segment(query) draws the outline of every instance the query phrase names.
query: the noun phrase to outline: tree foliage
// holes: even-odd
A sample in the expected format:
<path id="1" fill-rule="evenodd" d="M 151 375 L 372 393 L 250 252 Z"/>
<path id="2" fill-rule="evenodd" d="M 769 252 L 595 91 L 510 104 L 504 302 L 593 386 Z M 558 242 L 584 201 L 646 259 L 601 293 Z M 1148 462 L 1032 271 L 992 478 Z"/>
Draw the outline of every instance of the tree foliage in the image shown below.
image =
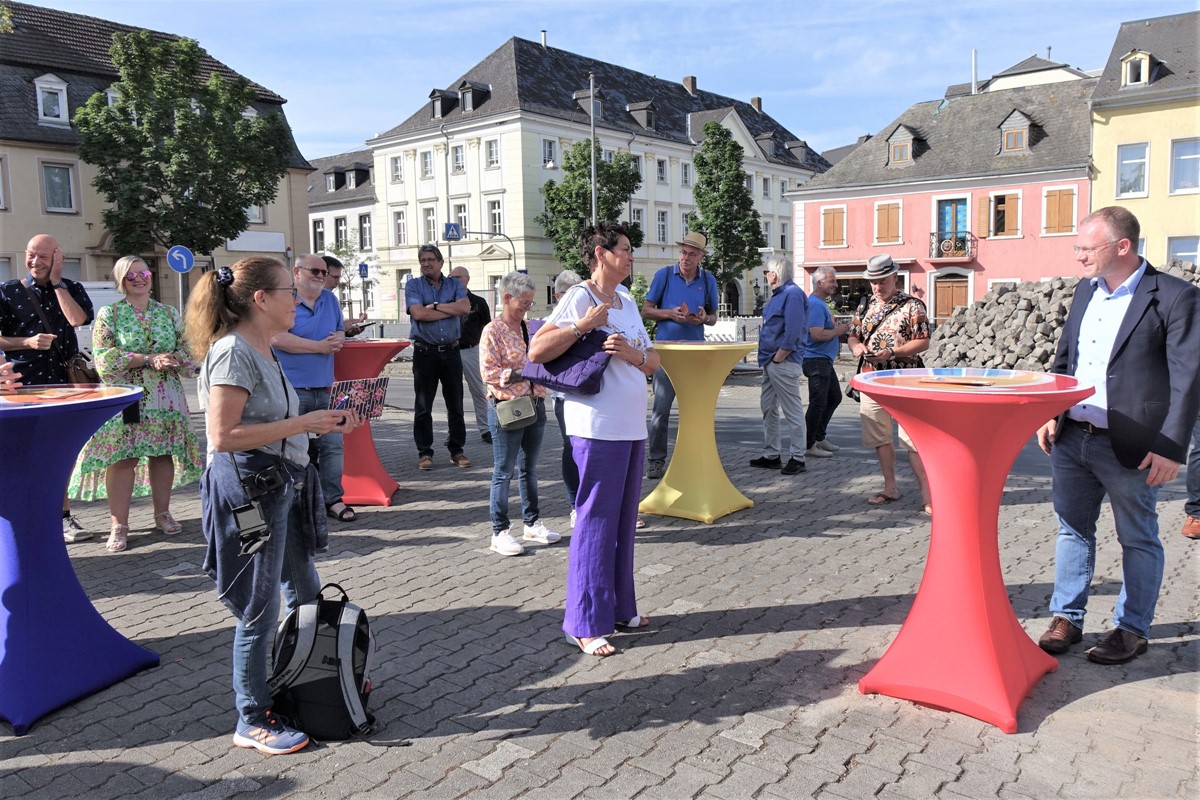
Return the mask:
<path id="1" fill-rule="evenodd" d="M 618 151 L 611 162 L 603 161 L 599 141 L 585 140 L 574 144 L 563 153 L 561 184 L 549 179 L 542 188 L 546 211 L 533 219 L 544 228 L 546 236 L 552 240 L 554 256 L 563 266 L 586 278 L 590 275 L 583 263 L 579 245 L 581 233 L 591 223 L 591 153 L 594 146 L 597 174 L 597 216 L 599 220 L 618 220 L 631 195 L 640 187 L 642 181 L 631 153 Z M 634 249 L 642 244 L 643 234 L 640 227 L 630 222 L 625 222 Z"/>
<path id="2" fill-rule="evenodd" d="M 134 253 L 180 244 L 205 254 L 248 229 L 247 207 L 270 204 L 287 169 L 292 146 L 287 125 L 281 113 L 244 115 L 256 96 L 245 78 L 227 79 L 215 74 L 203 82 L 200 67 L 204 52 L 193 39 L 156 40 L 146 31 L 114 35 L 110 55 L 121 77 L 112 87 L 117 97 L 110 107 L 106 93 L 95 93 L 76 114 L 74 121 L 80 135 L 79 157 L 98 168 L 93 184 L 109 204 L 102 216 L 119 252 Z"/>
<path id="3" fill-rule="evenodd" d="M 762 232 L 760 216 L 754 208 L 752 193 L 747 187 L 744 166 L 744 149 L 734 139 L 730 131 L 717 122 L 709 122 L 703 126 L 704 138 L 695 157 L 696 180 L 693 192 L 696 210 L 691 216 L 691 227 L 707 235 L 710 253 L 702 264 L 714 275 L 720 287 L 740 278 L 746 270 L 757 266 L 761 261 L 759 250 L 767 245 Z"/>

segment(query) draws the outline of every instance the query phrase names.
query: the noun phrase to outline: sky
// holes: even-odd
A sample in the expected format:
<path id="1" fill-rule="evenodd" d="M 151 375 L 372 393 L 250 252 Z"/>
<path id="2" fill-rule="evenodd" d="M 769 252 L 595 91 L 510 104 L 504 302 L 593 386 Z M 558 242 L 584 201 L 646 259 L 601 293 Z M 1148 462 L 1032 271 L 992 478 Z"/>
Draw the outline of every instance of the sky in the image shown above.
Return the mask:
<path id="1" fill-rule="evenodd" d="M 571 0 L 489 0 L 485 2 L 400 0 L 44 0 L 36 4 L 194 38 L 215 58 L 288 100 L 285 111 L 302 154 L 310 159 L 364 149 L 366 140 L 399 124 L 425 103 L 432 88 L 445 88 L 514 35 L 537 42 L 545 28 L 549 45 L 674 81 L 693 75 L 702 89 L 744 101 L 761 96 L 764 111 L 818 152 L 851 143 L 865 133 L 875 134 L 914 103 L 941 98 L 947 85 L 971 81 L 971 49 L 978 50 L 978 73 L 981 80 L 1036 54 L 1086 71 L 1103 68 L 1121 22 L 1198 10 L 1197 0 L 959 0 L 953 4 L 905 0 L 657 0 L 590 2 Z"/>

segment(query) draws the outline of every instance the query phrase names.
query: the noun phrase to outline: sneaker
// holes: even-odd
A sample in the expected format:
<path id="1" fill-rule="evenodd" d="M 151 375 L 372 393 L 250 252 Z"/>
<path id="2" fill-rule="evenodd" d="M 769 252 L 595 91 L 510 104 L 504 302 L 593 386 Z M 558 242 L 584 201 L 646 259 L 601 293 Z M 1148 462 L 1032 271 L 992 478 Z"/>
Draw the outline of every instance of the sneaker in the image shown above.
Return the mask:
<path id="1" fill-rule="evenodd" d="M 66 543 L 74 543 L 89 540 L 93 538 L 93 534 L 85 529 L 77 519 L 73 515 L 63 516 L 63 536 Z"/>
<path id="2" fill-rule="evenodd" d="M 307 734 L 289 727 L 268 711 L 260 723 L 254 724 L 239 720 L 233 739 L 233 744 L 238 747 L 255 749 L 263 753 L 273 755 L 293 753 L 306 747 L 310 740 Z"/>
<path id="3" fill-rule="evenodd" d="M 450 457 L 450 461 L 457 466 L 461 468 L 467 468 L 471 467 L 471 461 L 466 457 L 464 453 L 460 452 Z"/>
<path id="4" fill-rule="evenodd" d="M 648 479 L 661 479 L 665 471 L 665 467 L 664 462 L 660 461 L 648 461 L 644 477 Z"/>
<path id="5" fill-rule="evenodd" d="M 786 475 L 794 475 L 806 472 L 806 466 L 805 462 L 797 460 L 793 458 L 789 458 L 788 462 L 781 468 L 781 474 Z"/>
<path id="6" fill-rule="evenodd" d="M 749 462 L 750 466 L 757 468 L 768 469 L 780 469 L 782 465 L 780 457 L 764 457 L 753 459 Z"/>
<path id="7" fill-rule="evenodd" d="M 806 457 L 823 458 L 829 458 L 833 457 L 833 453 L 829 451 L 820 448 L 815 445 L 811 448 L 808 448 L 805 452 Z"/>
<path id="8" fill-rule="evenodd" d="M 835 453 L 841 449 L 840 447 L 834 444 L 827 439 L 824 439 L 815 443 L 814 447 L 824 450 L 831 453 Z"/>
<path id="9" fill-rule="evenodd" d="M 510 530 L 507 529 L 493 535 L 489 549 L 492 551 L 504 556 L 515 556 L 523 554 L 524 550 L 524 546 L 512 536 Z"/>
<path id="10" fill-rule="evenodd" d="M 524 530 L 523 537 L 524 540 L 538 542 L 544 544 L 552 544 L 561 540 L 561 534 L 551 531 L 540 519 L 531 525 L 526 525 Z"/>
<path id="11" fill-rule="evenodd" d="M 423 471 L 429 471 L 433 469 L 433 461 L 432 456 L 424 455 L 419 457 L 418 468 Z"/>
<path id="12" fill-rule="evenodd" d="M 570 513 L 570 522 L 572 529 L 575 527 L 577 518 L 577 513 L 576 509 L 572 509 Z"/>

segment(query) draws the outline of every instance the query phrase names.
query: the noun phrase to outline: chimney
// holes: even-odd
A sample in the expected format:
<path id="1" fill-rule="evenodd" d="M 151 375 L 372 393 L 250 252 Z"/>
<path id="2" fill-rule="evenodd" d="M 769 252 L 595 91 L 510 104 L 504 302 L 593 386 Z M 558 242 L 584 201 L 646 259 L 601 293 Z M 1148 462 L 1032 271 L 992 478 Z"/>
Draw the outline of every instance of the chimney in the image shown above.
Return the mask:
<path id="1" fill-rule="evenodd" d="M 540 34 L 541 32 L 541 45 L 545 50 L 547 47 L 547 33 L 546 29 L 541 29 Z"/>
<path id="2" fill-rule="evenodd" d="M 762 113 L 762 104 L 761 97 L 750 97 L 750 104 L 757 112 Z"/>
<path id="3" fill-rule="evenodd" d="M 692 76 L 685 76 L 682 81 L 683 85 L 690 95 L 695 96 L 697 89 L 696 77 Z"/>
<path id="4" fill-rule="evenodd" d="M 973 48 L 971 52 L 971 94 L 973 95 L 978 94 L 977 63 L 977 50 Z"/>

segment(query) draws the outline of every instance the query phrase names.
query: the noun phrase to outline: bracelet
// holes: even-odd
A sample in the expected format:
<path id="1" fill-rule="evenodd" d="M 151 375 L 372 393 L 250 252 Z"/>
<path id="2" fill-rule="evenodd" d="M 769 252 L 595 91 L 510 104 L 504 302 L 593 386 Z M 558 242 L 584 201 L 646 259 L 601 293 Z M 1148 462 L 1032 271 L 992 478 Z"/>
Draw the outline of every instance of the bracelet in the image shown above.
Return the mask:
<path id="1" fill-rule="evenodd" d="M 642 351 L 642 360 L 638 367 L 640 368 L 645 366 L 648 360 L 648 356 L 646 352 Z"/>
<path id="2" fill-rule="evenodd" d="M 573 332 L 577 339 L 582 339 L 585 334 L 579 328 L 576 323 L 572 323 L 571 328 Z"/>

